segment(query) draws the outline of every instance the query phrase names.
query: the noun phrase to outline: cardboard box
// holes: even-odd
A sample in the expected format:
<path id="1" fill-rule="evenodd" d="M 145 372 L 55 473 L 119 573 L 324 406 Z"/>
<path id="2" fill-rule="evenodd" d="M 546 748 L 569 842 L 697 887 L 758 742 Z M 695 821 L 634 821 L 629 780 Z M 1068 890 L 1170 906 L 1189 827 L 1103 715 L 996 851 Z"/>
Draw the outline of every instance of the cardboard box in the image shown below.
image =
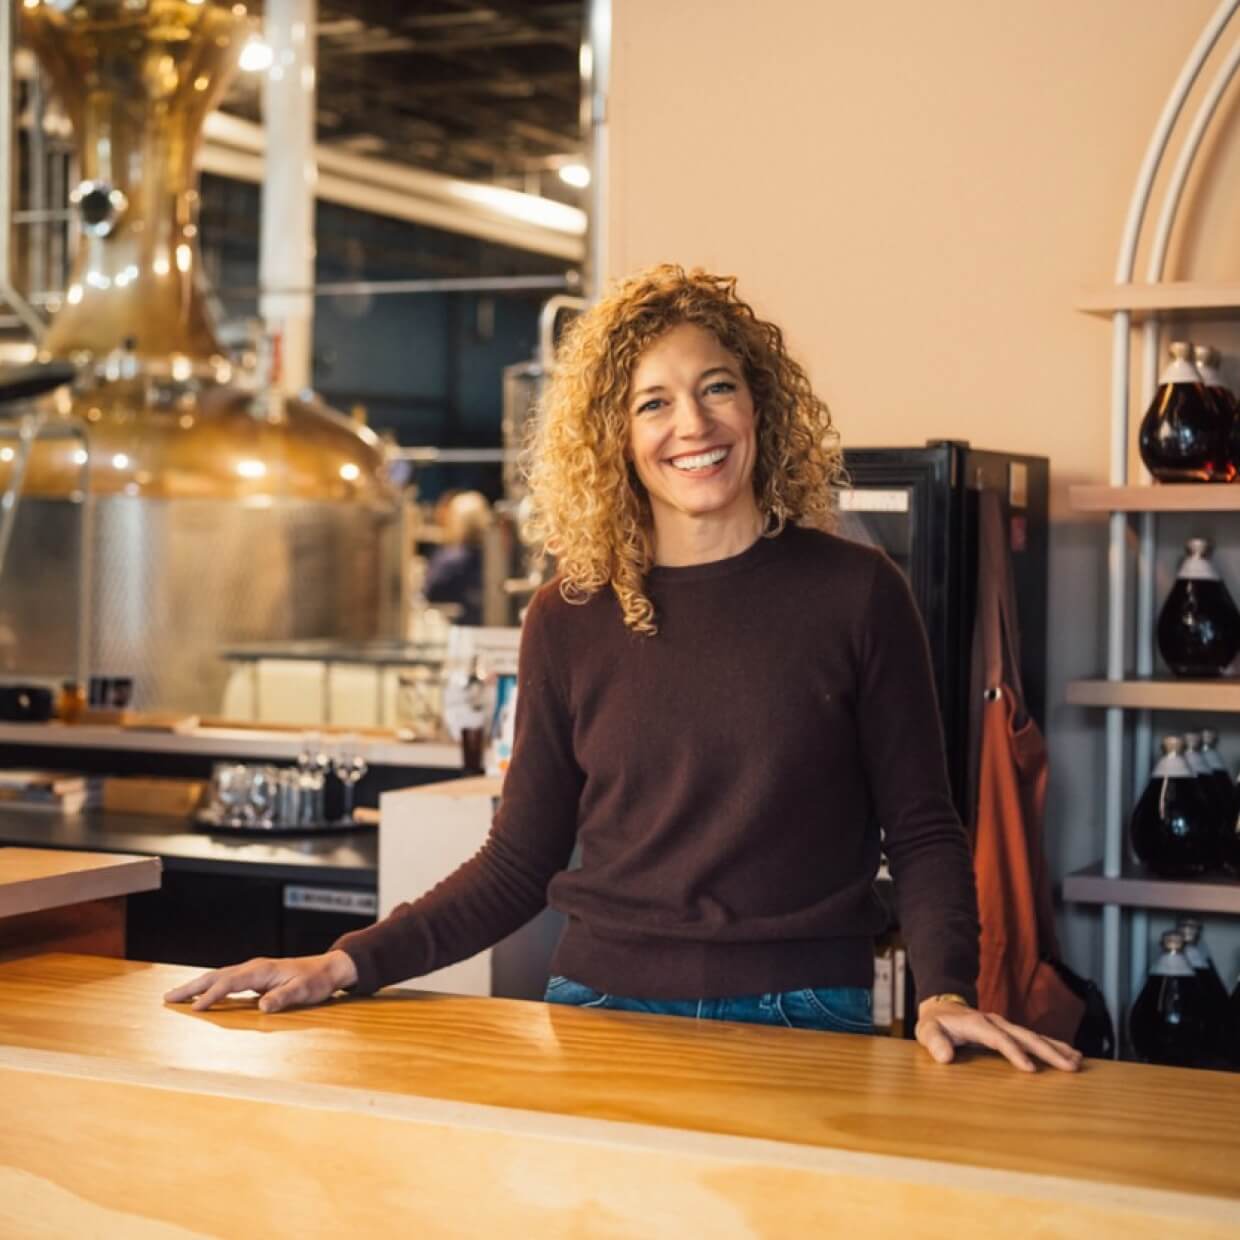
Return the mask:
<path id="1" fill-rule="evenodd" d="M 206 791 L 206 781 L 199 780 L 141 777 L 108 777 L 103 782 L 103 807 L 105 811 L 190 817 L 199 807 Z"/>

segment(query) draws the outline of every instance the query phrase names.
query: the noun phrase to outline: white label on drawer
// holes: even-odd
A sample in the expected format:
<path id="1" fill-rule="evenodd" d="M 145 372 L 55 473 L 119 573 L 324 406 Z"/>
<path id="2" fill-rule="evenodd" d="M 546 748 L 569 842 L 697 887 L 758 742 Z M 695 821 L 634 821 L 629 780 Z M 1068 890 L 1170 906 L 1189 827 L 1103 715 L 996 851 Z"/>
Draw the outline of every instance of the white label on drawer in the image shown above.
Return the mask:
<path id="1" fill-rule="evenodd" d="M 376 893 L 352 890 L 288 885 L 284 889 L 283 903 L 285 908 L 321 912 L 339 913 L 360 916 L 377 916 L 378 902 Z"/>
<path id="2" fill-rule="evenodd" d="M 860 512 L 900 512 L 907 513 L 909 509 L 909 494 L 907 490 L 885 490 L 864 488 L 841 490 L 838 495 L 839 508 L 843 511 Z"/>

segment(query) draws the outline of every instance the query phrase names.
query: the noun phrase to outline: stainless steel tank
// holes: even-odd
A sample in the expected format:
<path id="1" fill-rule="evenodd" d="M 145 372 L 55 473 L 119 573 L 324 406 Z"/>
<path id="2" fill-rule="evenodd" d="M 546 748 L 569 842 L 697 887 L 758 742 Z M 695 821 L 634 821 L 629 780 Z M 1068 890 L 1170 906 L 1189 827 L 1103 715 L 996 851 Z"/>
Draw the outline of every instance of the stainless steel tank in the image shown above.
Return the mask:
<path id="1" fill-rule="evenodd" d="M 399 635 L 402 600 L 400 505 L 385 476 L 382 448 L 374 434 L 314 400 L 293 400 L 247 386 L 234 372 L 213 330 L 199 279 L 195 156 L 204 119 L 220 97 L 253 24 L 242 7 L 180 0 L 27 0 L 20 11 L 24 36 L 50 75 L 74 124 L 82 181 L 72 197 L 81 215 L 81 243 L 65 300 L 43 341 L 42 354 L 78 362 L 83 380 L 48 422 L 84 426 L 89 448 L 73 437 L 40 439 L 30 457 L 10 551 L 0 579 L 0 674 L 70 674 L 79 612 L 89 624 L 88 665 L 96 673 L 133 675 L 136 707 L 209 712 L 218 710 L 227 672 L 219 648 L 253 640 L 322 637 L 363 639 Z M 79 573 L 81 539 L 94 549 Z M 0 491 L 10 466 L 0 458 Z"/>

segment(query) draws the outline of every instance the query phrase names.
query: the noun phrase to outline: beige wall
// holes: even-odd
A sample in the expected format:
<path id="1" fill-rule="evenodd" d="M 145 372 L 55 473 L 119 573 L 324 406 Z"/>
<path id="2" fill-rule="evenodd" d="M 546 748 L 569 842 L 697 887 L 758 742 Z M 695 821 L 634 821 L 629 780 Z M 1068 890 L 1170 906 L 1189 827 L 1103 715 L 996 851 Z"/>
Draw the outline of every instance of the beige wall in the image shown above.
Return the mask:
<path id="1" fill-rule="evenodd" d="M 1215 5 L 1214 0 L 769 0 L 614 0 L 610 270 L 613 276 L 654 261 L 673 260 L 735 273 L 760 312 L 782 323 L 834 412 L 846 444 L 891 445 L 944 437 L 1049 456 L 1054 478 L 1050 742 L 1054 772 L 1048 830 L 1057 873 L 1100 856 L 1100 719 L 1059 706 L 1065 679 L 1101 668 L 1103 528 L 1069 513 L 1066 484 L 1107 477 L 1110 323 L 1073 312 L 1077 290 L 1112 280 L 1125 212 L 1146 143 L 1173 80 Z M 1229 142 L 1230 99 L 1203 175 L 1193 180 L 1186 241 L 1173 249 L 1176 277 L 1240 278 L 1240 235 L 1231 214 L 1240 180 L 1240 143 Z M 1095 919 L 1076 912 L 1064 917 L 1070 957 L 1079 968 L 1097 973 Z M 1234 343 L 1213 326 L 1195 337 Z"/>

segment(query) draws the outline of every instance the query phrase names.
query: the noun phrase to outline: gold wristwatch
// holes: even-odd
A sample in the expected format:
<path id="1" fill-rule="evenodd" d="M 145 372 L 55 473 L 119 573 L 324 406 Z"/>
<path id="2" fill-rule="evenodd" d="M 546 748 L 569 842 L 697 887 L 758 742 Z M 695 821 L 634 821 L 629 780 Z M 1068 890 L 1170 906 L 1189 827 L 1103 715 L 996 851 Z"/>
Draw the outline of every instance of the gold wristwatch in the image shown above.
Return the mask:
<path id="1" fill-rule="evenodd" d="M 962 995 L 955 993 L 942 993 L 940 994 L 932 995 L 923 1000 L 922 1003 L 931 1002 L 950 1002 L 969 1007 L 973 1005 Z"/>

